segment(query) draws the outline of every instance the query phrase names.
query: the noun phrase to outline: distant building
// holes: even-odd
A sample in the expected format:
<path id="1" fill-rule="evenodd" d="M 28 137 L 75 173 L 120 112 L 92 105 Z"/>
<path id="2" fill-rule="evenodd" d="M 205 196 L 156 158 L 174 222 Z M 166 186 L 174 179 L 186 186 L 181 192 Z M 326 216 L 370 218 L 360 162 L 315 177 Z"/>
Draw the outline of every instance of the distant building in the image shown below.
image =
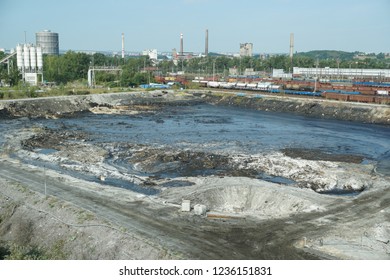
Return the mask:
<path id="1" fill-rule="evenodd" d="M 290 79 L 294 76 L 293 75 L 292 73 L 285 73 L 283 69 L 273 69 L 272 76 L 274 78 L 283 78 Z"/>
<path id="2" fill-rule="evenodd" d="M 353 78 L 374 78 L 379 79 L 386 78 L 390 78 L 390 69 L 372 69 L 350 68 L 332 68 L 328 67 L 322 68 L 307 68 L 293 67 L 293 76 L 316 77 L 323 77 L 336 78 L 340 77 Z"/>
<path id="3" fill-rule="evenodd" d="M 237 76 L 239 73 L 238 68 L 234 67 L 235 68 L 229 68 L 229 75 L 232 76 Z"/>
<path id="4" fill-rule="evenodd" d="M 246 68 L 244 71 L 244 76 L 255 76 L 259 75 L 259 72 L 258 71 L 254 71 L 254 69 L 252 68 Z"/>
<path id="5" fill-rule="evenodd" d="M 150 56 L 148 57 L 153 60 L 157 60 L 158 56 L 157 49 L 147 49 L 149 50 L 144 50 L 142 53 L 142 55 L 146 56 Z"/>
<path id="6" fill-rule="evenodd" d="M 242 43 L 244 44 L 240 44 L 240 57 L 249 57 L 247 56 L 252 57 L 253 55 L 253 44 L 251 43 Z"/>
<path id="7" fill-rule="evenodd" d="M 36 33 L 36 46 L 42 48 L 42 53 L 44 54 L 55 55 L 59 55 L 59 34 L 54 32 L 52 32 L 49 30 L 44 30 L 44 31 Z"/>

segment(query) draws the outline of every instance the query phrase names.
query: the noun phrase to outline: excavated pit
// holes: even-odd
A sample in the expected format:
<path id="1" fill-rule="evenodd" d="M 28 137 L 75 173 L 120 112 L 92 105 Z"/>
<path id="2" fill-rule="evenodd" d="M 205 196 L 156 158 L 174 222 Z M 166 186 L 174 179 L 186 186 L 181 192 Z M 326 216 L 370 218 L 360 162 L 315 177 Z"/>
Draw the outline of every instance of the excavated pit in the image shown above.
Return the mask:
<path id="1" fill-rule="evenodd" d="M 269 181 L 294 187 L 308 188 L 320 193 L 333 194 L 357 194 L 371 187 L 373 174 L 384 164 L 380 162 L 388 148 L 386 127 L 377 125 L 378 132 L 374 132 L 372 126 L 324 120 L 307 119 L 295 116 L 205 105 L 188 106 L 154 105 L 142 106 L 138 105 L 122 107 L 122 111 L 111 114 L 104 113 L 94 114 L 79 114 L 78 118 L 73 117 L 56 120 L 39 120 L 31 121 L 30 136 L 20 140 L 22 149 L 11 155 L 39 165 L 46 164 L 57 170 L 64 171 L 96 182 L 101 175 L 106 178 L 105 183 L 127 188 L 140 189 L 147 187 L 146 193 L 157 193 L 160 179 L 198 176 L 245 177 Z M 24 130 L 29 126 L 27 121 L 21 123 Z"/>
<path id="2" fill-rule="evenodd" d="M 297 257 L 296 250 L 290 245 L 310 233 L 312 240 L 311 246 L 315 249 L 318 240 L 333 241 L 339 227 L 351 235 L 341 239 L 355 242 L 366 232 L 373 235 L 380 231 L 380 244 L 370 241 L 377 247 L 388 240 L 388 227 L 381 222 L 388 216 L 388 199 L 385 192 L 388 181 L 389 143 L 390 135 L 389 126 L 309 118 L 295 115 L 221 106 L 183 101 L 178 103 L 149 99 L 145 102 L 132 98 L 121 100 L 116 98 L 108 102 L 97 97 L 87 97 L 89 105 L 81 108 L 77 114 L 72 114 L 72 101 L 52 108 L 50 117 L 42 113 L 38 119 L 26 113 L 31 108 L 42 109 L 45 105 L 37 102 L 19 112 L 33 118 L 3 119 L 0 129 L 1 155 L 34 167 L 33 174 L 47 171 L 94 185 L 88 187 L 103 202 L 102 193 L 108 191 L 118 194 L 109 198 L 110 204 L 125 199 L 130 192 L 135 200 L 144 200 L 139 209 L 154 218 L 156 213 L 171 229 L 178 225 L 213 238 L 218 243 L 221 238 L 242 253 L 241 257 L 262 258 Z M 183 199 L 191 201 L 192 206 L 196 204 L 206 205 L 208 212 L 223 219 L 211 221 L 203 217 L 193 217 L 177 210 Z M 9 107 L 17 114 L 20 104 Z M 61 114 L 61 107 L 72 116 Z M 235 217 L 238 221 L 228 221 L 227 217 Z M 158 205 L 156 212 L 150 210 Z M 294 236 L 291 240 L 285 236 Z"/>

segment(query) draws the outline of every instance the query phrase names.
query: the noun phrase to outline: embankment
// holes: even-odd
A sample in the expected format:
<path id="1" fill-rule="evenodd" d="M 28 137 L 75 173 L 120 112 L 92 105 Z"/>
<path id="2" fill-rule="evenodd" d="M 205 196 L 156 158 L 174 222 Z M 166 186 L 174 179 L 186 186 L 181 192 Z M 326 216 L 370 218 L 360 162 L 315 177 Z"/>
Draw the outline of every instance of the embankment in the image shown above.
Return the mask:
<path id="1" fill-rule="evenodd" d="M 40 118 L 49 118 L 75 114 L 86 111 L 99 107 L 105 107 L 112 108 L 124 106 L 141 105 L 186 105 L 202 103 L 209 103 L 217 105 L 230 106 L 234 106 L 259 110 L 277 112 L 283 112 L 306 116 L 319 118 L 343 120 L 369 123 L 386 124 L 390 124 L 390 106 L 384 105 L 356 103 L 324 100 L 319 99 L 283 97 L 277 96 L 260 96 L 254 97 L 254 95 L 240 96 L 229 93 L 194 92 L 190 94 L 176 93 L 172 91 L 168 93 L 159 91 L 154 92 L 120 93 L 78 96 L 71 96 L 0 101 L 0 118 L 15 118 L 19 117 Z"/>
<path id="2" fill-rule="evenodd" d="M 205 101 L 209 103 L 228 106 L 235 106 L 244 108 L 248 108 L 265 111 L 293 113 L 294 114 L 318 118 L 342 120 L 369 123 L 386 124 L 390 124 L 390 106 L 384 105 L 332 101 L 319 99 L 303 98 L 279 97 L 265 95 L 260 97 L 255 95 L 239 96 L 235 94 L 208 93 L 203 95 Z"/>
<path id="3" fill-rule="evenodd" d="M 156 92 L 138 93 L 121 93 L 101 94 L 77 96 L 69 96 L 25 99 L 0 101 L 0 118 L 16 118 L 20 117 L 37 118 L 53 118 L 72 115 L 79 113 L 88 111 L 93 108 L 102 107 L 112 108 L 127 107 L 133 105 L 152 105 L 156 106 L 171 105 L 188 105 L 198 102 L 199 98 L 195 98 L 192 96 L 182 94 L 178 95 L 172 92 L 168 92 L 154 91 Z"/>

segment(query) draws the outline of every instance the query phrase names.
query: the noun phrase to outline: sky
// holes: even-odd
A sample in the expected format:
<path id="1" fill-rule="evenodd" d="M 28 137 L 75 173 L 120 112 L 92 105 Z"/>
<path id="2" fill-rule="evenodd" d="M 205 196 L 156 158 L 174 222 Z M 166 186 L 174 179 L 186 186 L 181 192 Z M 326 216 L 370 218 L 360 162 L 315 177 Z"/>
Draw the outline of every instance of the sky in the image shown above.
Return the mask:
<path id="1" fill-rule="evenodd" d="M 184 51 L 195 52 L 203 52 L 205 47 L 205 30 L 209 29 L 209 52 L 228 52 L 239 53 L 239 43 L 253 43 L 255 53 L 289 53 L 290 33 L 294 33 L 295 41 L 294 51 L 301 52 L 313 50 L 334 50 L 390 53 L 390 0 L 266 0 L 113 0 L 109 1 L 91 0 L 0 0 L 0 48 L 10 49 L 25 41 L 25 34 L 28 43 L 35 43 L 35 33 L 46 29 L 59 33 L 60 50 L 76 50 L 121 51 L 121 33 L 125 34 L 125 52 L 140 51 L 147 49 L 156 49 L 161 52 L 180 48 L 180 33 L 184 34 Z"/>

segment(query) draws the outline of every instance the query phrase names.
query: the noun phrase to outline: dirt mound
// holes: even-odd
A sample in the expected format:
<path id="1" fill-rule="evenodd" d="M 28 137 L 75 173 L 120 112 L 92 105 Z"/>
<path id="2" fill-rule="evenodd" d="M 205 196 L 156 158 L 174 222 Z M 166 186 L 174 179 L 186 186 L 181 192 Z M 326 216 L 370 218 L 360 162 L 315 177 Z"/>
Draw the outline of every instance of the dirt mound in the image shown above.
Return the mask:
<path id="1" fill-rule="evenodd" d="M 240 213 L 268 218 L 283 217 L 302 212 L 307 212 L 321 210 L 320 206 L 312 203 L 311 201 L 290 193 L 286 193 L 285 190 L 278 187 L 272 187 L 268 188 L 256 186 L 234 186 L 230 187 L 223 187 L 203 192 L 197 194 L 196 201 L 209 206 L 211 210 L 232 213 Z"/>
<path id="2" fill-rule="evenodd" d="M 268 219 L 279 217 L 285 217 L 304 212 L 321 211 L 325 210 L 326 206 L 333 198 L 324 196 L 307 189 L 300 189 L 276 184 L 260 180 L 255 180 L 244 177 L 195 177 L 186 179 L 195 184 L 184 187 L 166 189 L 160 194 L 162 198 L 171 203 L 180 204 L 182 199 L 189 199 L 192 205 L 201 204 L 205 205 L 210 212 L 220 212 L 230 214 L 239 214 L 257 217 L 257 218 Z"/>

